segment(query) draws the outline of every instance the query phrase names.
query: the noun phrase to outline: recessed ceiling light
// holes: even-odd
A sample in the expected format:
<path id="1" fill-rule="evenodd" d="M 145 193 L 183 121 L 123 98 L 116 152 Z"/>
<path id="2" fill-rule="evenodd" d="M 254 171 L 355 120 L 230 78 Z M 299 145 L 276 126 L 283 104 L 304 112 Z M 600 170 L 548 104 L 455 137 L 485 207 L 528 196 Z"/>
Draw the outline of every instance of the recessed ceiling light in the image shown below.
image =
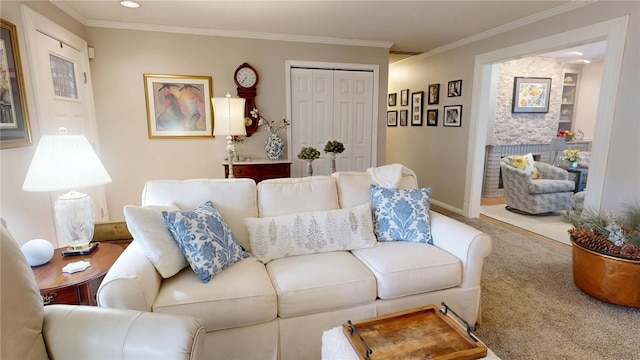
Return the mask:
<path id="1" fill-rule="evenodd" d="M 141 5 L 140 4 L 134 1 L 128 0 L 122 0 L 120 3 L 122 6 L 130 8 L 137 8 Z"/>
<path id="2" fill-rule="evenodd" d="M 583 54 L 583 53 L 578 51 L 574 51 L 573 54 L 580 56 L 584 55 Z"/>
<path id="3" fill-rule="evenodd" d="M 590 64 L 592 62 L 589 60 L 585 59 L 581 61 L 586 64 Z"/>

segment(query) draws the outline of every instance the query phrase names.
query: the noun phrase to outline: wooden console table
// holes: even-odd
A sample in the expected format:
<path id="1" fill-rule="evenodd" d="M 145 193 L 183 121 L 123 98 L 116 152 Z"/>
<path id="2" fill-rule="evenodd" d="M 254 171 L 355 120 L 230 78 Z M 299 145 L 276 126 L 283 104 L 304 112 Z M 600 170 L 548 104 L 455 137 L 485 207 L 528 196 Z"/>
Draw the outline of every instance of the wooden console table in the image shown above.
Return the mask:
<path id="1" fill-rule="evenodd" d="M 251 178 L 257 183 L 263 180 L 274 178 L 285 178 L 290 177 L 290 170 L 292 161 L 288 160 L 254 160 L 256 161 L 242 162 L 233 162 L 234 177 L 239 178 Z M 226 179 L 229 175 L 228 162 L 223 163 Z"/>

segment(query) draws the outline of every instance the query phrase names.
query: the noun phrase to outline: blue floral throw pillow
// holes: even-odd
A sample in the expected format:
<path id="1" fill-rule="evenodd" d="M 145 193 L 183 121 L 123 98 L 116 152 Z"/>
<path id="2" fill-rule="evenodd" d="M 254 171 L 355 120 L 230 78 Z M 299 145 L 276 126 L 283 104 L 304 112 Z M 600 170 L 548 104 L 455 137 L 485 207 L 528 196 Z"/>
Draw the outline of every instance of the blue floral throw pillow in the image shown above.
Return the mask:
<path id="1" fill-rule="evenodd" d="M 169 231 L 178 244 L 193 270 L 204 284 L 209 282 L 211 278 L 233 263 L 249 256 L 237 242 L 233 234 L 211 202 L 209 201 L 202 206 L 191 211 L 163 211 L 162 214 Z"/>
<path id="2" fill-rule="evenodd" d="M 378 241 L 406 241 L 433 244 L 430 225 L 430 202 L 431 188 L 413 189 L 394 189 L 386 188 L 375 185 L 371 185 L 370 189 L 371 193 L 373 217 L 374 231 Z"/>

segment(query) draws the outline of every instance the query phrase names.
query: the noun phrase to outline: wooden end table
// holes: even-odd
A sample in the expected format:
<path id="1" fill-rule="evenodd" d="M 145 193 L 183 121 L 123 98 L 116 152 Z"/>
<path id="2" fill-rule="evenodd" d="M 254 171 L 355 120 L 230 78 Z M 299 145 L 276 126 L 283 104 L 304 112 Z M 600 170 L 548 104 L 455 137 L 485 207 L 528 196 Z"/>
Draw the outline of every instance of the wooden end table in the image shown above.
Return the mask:
<path id="1" fill-rule="evenodd" d="M 99 243 L 97 249 L 88 255 L 62 257 L 61 253 L 65 248 L 56 248 L 51 262 L 32 268 L 45 305 L 54 304 L 97 305 L 96 296 L 97 289 L 107 272 L 122 252 L 123 248 L 117 245 L 105 243 Z M 92 263 L 86 270 L 70 274 L 62 272 L 62 268 L 68 264 L 77 261 L 86 261 Z"/>

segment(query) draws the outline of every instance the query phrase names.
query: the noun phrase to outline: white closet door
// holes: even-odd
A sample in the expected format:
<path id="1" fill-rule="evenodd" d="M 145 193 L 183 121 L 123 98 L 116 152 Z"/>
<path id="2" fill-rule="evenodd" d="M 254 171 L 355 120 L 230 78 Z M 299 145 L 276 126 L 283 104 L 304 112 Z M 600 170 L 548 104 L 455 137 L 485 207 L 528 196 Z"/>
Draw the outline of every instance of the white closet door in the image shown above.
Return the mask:
<path id="1" fill-rule="evenodd" d="M 313 69 L 291 68 L 291 98 L 292 110 L 291 141 L 290 145 L 293 158 L 292 177 L 306 176 L 306 168 L 303 161 L 297 159 L 296 156 L 302 147 L 314 147 L 321 152 L 321 157 L 313 162 L 314 175 L 329 175 L 329 165 L 323 150 L 326 143 L 331 140 L 337 140 L 344 143 L 346 150 L 337 157 L 337 170 L 342 171 L 361 171 L 371 166 L 371 158 L 373 138 L 373 73 L 364 71 L 349 71 L 325 69 Z"/>

